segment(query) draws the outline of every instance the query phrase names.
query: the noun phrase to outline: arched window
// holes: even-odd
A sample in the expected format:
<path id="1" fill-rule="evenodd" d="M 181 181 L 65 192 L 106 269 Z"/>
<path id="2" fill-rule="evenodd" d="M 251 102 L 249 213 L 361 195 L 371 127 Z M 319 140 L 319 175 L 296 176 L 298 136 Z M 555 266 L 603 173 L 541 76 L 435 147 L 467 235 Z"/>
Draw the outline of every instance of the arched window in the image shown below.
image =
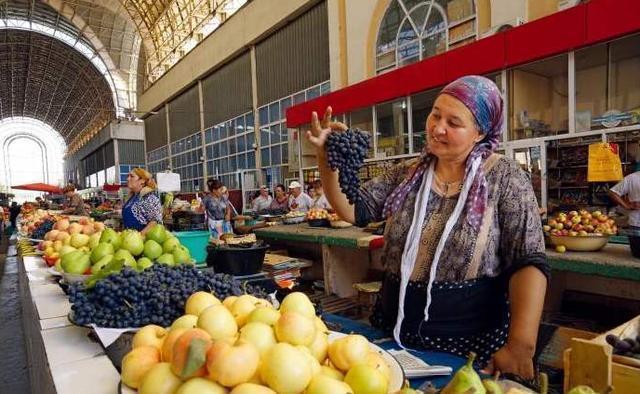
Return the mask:
<path id="1" fill-rule="evenodd" d="M 477 35 L 476 16 L 474 0 L 392 0 L 383 18 L 379 29 L 376 50 L 376 72 L 380 73 L 392 68 L 398 67 L 421 60 L 475 40 Z"/>

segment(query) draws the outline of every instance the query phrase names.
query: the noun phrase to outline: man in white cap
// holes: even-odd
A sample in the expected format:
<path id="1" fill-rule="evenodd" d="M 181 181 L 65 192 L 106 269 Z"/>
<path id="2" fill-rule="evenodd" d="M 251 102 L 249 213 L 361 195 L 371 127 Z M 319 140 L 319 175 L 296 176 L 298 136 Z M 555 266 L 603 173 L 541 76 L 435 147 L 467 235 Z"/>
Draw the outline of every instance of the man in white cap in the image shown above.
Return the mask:
<path id="1" fill-rule="evenodd" d="M 302 191 L 302 186 L 298 181 L 294 181 L 289 184 L 289 189 L 291 193 L 289 200 L 289 206 L 292 211 L 298 211 L 305 212 L 309 210 L 313 205 L 313 201 L 310 196 Z"/>
<path id="2" fill-rule="evenodd" d="M 273 199 L 269 194 L 269 191 L 266 185 L 262 185 L 260 188 L 259 195 L 254 199 L 252 203 L 252 207 L 254 211 L 259 212 L 269 208 L 271 204 Z"/>

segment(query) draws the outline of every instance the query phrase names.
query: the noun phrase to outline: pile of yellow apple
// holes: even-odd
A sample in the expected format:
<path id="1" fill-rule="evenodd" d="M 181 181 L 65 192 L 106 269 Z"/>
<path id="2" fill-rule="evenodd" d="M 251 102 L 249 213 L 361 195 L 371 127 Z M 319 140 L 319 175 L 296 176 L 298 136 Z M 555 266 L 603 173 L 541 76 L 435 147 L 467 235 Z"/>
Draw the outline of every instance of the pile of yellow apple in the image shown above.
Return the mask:
<path id="1" fill-rule="evenodd" d="M 322 219 L 329 219 L 329 214 L 327 210 L 319 208 L 312 208 L 308 211 L 306 216 L 307 220 Z"/>
<path id="2" fill-rule="evenodd" d="M 561 212 L 549 220 L 547 225 L 543 226 L 544 231 L 557 236 L 570 236 L 574 237 L 578 236 L 599 235 L 615 235 L 617 232 L 617 226 L 614 220 L 599 211 L 589 212 L 586 210 L 579 211 Z"/>
<path id="3" fill-rule="evenodd" d="M 55 223 L 52 230 L 46 233 L 43 241 L 39 243 L 38 248 L 44 252 L 43 257 L 49 266 L 53 266 L 60 261 L 64 247 L 67 246 L 85 251 L 89 251 L 93 247 L 98 244 L 101 233 L 105 227 L 104 223 L 100 222 L 96 222 L 93 218 L 81 217 L 78 222 L 72 222 L 67 218 L 62 218 Z"/>
<path id="4" fill-rule="evenodd" d="M 142 394 L 163 394 L 167 393 L 186 394 L 273 394 L 278 393 L 387 394 L 391 370 L 380 354 L 372 350 L 367 339 L 359 335 L 348 335 L 329 343 L 328 329 L 321 319 L 316 316 L 314 306 L 303 293 L 295 292 L 287 295 L 278 311 L 267 301 L 248 295 L 228 297 L 222 302 L 208 292 L 196 292 L 189 297 L 185 306 L 186 314 L 179 318 L 167 329 L 154 325 L 145 326 L 134 335 L 131 351 L 122 360 L 122 383 Z"/>

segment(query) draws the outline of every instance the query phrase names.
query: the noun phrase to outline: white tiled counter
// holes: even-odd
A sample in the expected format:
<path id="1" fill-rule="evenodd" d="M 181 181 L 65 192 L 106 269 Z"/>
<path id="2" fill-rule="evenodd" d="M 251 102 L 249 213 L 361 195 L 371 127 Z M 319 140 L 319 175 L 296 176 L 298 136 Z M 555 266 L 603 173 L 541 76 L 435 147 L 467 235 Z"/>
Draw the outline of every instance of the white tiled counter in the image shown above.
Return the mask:
<path id="1" fill-rule="evenodd" d="M 18 259 L 20 292 L 23 314 L 23 322 L 29 366 L 29 374 L 32 393 L 43 394 L 56 393 L 67 394 L 112 394 L 118 391 L 119 374 L 104 352 L 101 346 L 88 337 L 89 329 L 72 325 L 67 318 L 70 308 L 68 298 L 54 280 L 43 260 L 38 257 L 25 257 L 22 261 Z"/>

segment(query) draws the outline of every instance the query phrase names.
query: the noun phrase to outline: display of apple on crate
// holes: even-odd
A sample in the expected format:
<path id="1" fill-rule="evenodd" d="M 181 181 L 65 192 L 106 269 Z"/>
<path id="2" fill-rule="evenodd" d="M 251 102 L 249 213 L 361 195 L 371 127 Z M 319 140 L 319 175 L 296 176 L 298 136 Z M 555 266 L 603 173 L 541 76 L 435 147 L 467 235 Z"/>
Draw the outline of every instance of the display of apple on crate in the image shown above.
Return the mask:
<path id="1" fill-rule="evenodd" d="M 599 211 L 590 212 L 584 209 L 579 211 L 561 212 L 557 213 L 554 217 L 549 220 L 547 225 L 543 226 L 543 230 L 547 233 L 557 236 L 569 236 L 573 237 L 584 236 L 613 235 L 617 234 L 617 226 L 614 220 L 610 218 L 606 215 Z"/>

